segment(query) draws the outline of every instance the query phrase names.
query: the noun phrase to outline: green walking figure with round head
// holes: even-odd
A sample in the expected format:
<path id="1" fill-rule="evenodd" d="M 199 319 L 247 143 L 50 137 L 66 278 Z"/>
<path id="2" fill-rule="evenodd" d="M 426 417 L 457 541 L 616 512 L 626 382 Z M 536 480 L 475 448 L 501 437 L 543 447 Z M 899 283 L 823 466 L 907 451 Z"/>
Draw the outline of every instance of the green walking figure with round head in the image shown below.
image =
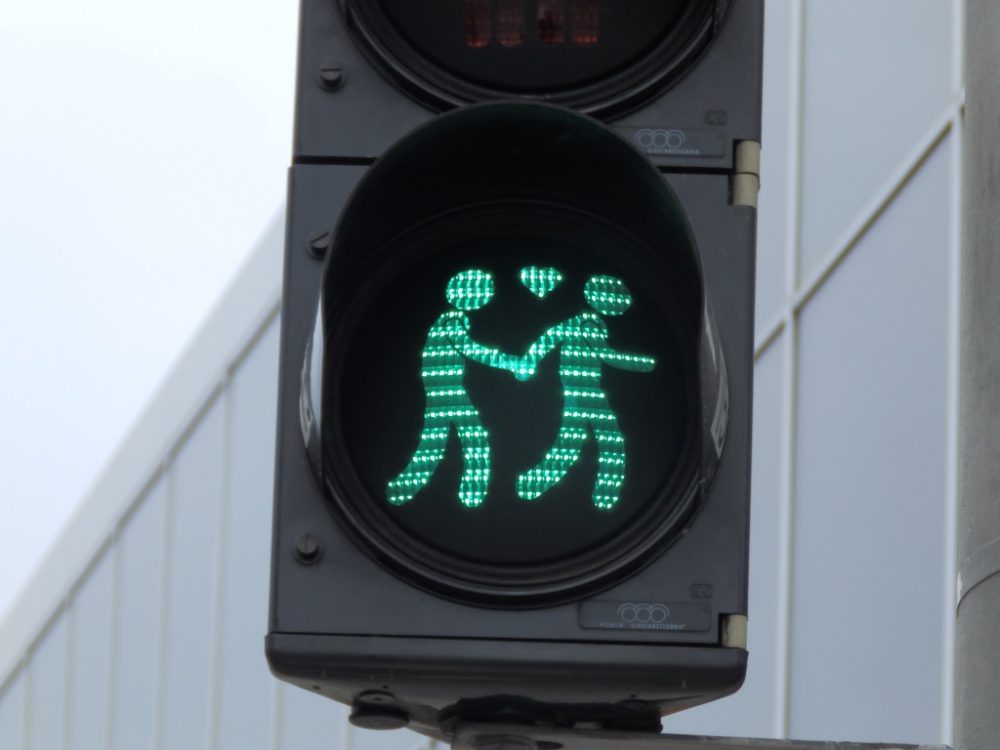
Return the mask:
<path id="1" fill-rule="evenodd" d="M 602 364 L 633 372 L 651 372 L 656 365 L 653 357 L 615 351 L 608 343 L 608 327 L 600 315 L 615 316 L 623 314 L 631 305 L 632 298 L 624 282 L 613 276 L 600 275 L 590 278 L 584 288 L 585 299 L 594 312 L 587 311 L 549 328 L 529 349 L 521 370 L 533 373 L 535 365 L 554 349 L 560 347 L 559 375 L 564 399 L 562 422 L 556 441 L 538 465 L 520 475 L 517 480 L 517 493 L 524 500 L 534 500 L 557 484 L 577 461 L 588 435 L 592 433 L 598 445 L 598 471 L 592 496 L 593 504 L 601 510 L 611 510 L 618 502 L 625 475 L 626 457 L 625 442 L 615 414 L 601 385 Z"/>
<path id="2" fill-rule="evenodd" d="M 387 485 L 387 498 L 392 505 L 403 505 L 409 501 L 426 485 L 444 457 L 448 440 L 453 426 L 461 444 L 463 467 L 458 493 L 461 503 L 469 508 L 481 505 L 487 493 L 490 477 L 490 454 L 489 437 L 476 407 L 471 403 L 464 385 L 465 359 L 514 373 L 521 379 L 533 373 L 534 369 L 525 360 L 473 342 L 468 333 L 470 322 L 465 312 L 484 307 L 494 296 L 494 280 L 490 273 L 482 270 L 470 269 L 457 274 L 448 281 L 445 295 L 452 308 L 441 315 L 430 328 L 423 351 L 421 372 L 426 398 L 423 428 L 416 451 L 403 471 Z"/>

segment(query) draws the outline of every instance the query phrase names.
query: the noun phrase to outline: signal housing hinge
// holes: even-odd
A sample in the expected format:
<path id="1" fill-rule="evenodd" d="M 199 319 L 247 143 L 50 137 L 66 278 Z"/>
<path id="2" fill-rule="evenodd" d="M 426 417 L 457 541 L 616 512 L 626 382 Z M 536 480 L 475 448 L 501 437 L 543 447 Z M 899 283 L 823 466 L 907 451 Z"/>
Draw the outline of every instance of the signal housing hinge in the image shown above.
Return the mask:
<path id="1" fill-rule="evenodd" d="M 731 185 L 732 204 L 757 208 L 760 183 L 760 166 L 761 146 L 758 142 L 746 140 L 738 142 L 735 149 L 734 172 Z"/>
<path id="2" fill-rule="evenodd" d="M 747 634 L 748 620 L 746 615 L 731 614 L 723 617 L 722 624 L 722 646 L 729 648 L 739 648 L 745 650 L 747 649 Z"/>

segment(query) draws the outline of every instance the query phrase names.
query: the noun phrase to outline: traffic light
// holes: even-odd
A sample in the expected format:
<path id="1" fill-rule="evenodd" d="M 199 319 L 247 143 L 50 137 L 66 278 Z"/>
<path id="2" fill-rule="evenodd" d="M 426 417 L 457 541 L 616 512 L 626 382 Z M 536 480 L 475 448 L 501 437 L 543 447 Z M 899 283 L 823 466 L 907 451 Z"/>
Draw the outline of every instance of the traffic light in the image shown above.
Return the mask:
<path id="1" fill-rule="evenodd" d="M 453 0 L 449 2 L 303 0 L 285 268 L 268 659 L 278 677 L 352 706 L 352 722 L 374 728 L 405 727 L 447 738 L 461 722 L 478 721 L 659 730 L 659 716 L 735 692 L 745 674 L 755 211 L 759 151 L 762 0 Z"/>

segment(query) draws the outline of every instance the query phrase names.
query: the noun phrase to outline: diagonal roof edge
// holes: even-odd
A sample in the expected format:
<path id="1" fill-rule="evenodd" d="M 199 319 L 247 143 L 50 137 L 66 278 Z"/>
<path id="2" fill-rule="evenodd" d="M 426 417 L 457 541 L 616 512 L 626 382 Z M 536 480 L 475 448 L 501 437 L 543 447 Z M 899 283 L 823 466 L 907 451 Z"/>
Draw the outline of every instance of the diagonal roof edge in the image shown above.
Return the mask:
<path id="1" fill-rule="evenodd" d="M 284 210 L 271 219 L 252 251 L 122 440 L 39 564 L 17 594 L 8 612 L 0 621 L 0 691 L 30 655 L 37 640 L 60 613 L 100 553 L 113 538 L 120 525 L 171 456 L 173 450 L 215 395 L 236 363 L 279 310 L 282 279 Z"/>

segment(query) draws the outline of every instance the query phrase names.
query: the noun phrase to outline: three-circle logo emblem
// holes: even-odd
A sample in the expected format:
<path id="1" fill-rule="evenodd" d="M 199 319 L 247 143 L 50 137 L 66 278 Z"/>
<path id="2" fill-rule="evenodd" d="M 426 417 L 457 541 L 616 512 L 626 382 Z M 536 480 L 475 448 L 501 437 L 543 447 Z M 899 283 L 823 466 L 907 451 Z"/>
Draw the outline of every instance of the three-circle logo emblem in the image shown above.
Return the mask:
<path id="1" fill-rule="evenodd" d="M 634 137 L 637 144 L 646 151 L 662 152 L 667 151 L 674 151 L 682 148 L 686 141 L 686 136 L 683 131 L 675 129 L 658 129 L 644 128 L 636 131 Z"/>
<path id="2" fill-rule="evenodd" d="M 661 624 L 666 622 L 670 615 L 670 610 L 666 605 L 658 603 L 640 603 L 624 603 L 619 607 L 617 612 L 621 621 L 628 624 Z"/>

